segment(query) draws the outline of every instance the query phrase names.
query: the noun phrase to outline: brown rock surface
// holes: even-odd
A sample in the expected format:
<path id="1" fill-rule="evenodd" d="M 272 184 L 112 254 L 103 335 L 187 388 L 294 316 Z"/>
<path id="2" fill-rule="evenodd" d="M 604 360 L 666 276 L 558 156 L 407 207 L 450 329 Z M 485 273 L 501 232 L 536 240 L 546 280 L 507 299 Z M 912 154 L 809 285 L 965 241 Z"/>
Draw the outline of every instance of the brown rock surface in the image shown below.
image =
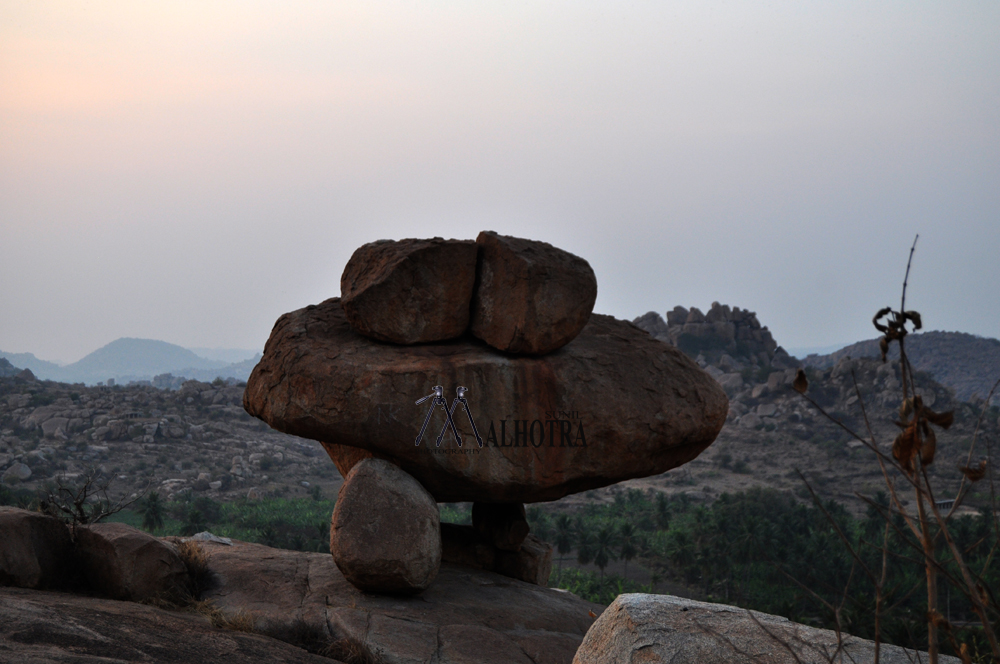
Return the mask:
<path id="1" fill-rule="evenodd" d="M 172 612 L 141 604 L 43 591 L 3 588 L 0 592 L 0 664 L 121 664 L 125 663 L 200 664 L 270 664 L 276 662 L 291 664 L 332 664 L 334 660 L 310 654 L 304 650 L 266 636 L 213 628 L 205 617 L 194 613 Z"/>
<path id="2" fill-rule="evenodd" d="M 17 508 L 0 506 L 0 586 L 13 586 L 25 588 L 60 588 L 71 582 L 74 569 L 73 561 L 73 551 L 68 528 L 59 520 L 49 516 Z"/>
<path id="3" fill-rule="evenodd" d="M 526 512 L 523 503 L 487 503 L 475 502 L 472 509 L 472 520 L 473 526 L 480 535 L 499 549 L 514 552 L 519 550 L 530 529 L 526 517 Z"/>
<path id="4" fill-rule="evenodd" d="M 574 664 L 610 664 L 620 662 L 636 662 L 688 664 L 828 664 L 832 661 L 867 663 L 874 662 L 874 642 L 843 634 L 843 648 L 837 659 L 838 640 L 835 632 L 794 623 L 785 618 L 725 605 L 701 602 L 667 595 L 622 594 L 608 607 L 589 630 L 573 660 Z M 906 664 L 917 661 L 926 661 L 926 655 L 898 647 L 882 644 L 879 660 L 884 664 Z M 958 663 L 958 658 L 941 656 L 941 662 Z"/>
<path id="5" fill-rule="evenodd" d="M 363 449 L 394 462 L 418 480 L 440 502 L 539 502 L 633 478 L 659 474 L 693 459 L 714 440 L 726 419 L 729 402 L 720 386 L 680 351 L 655 339 L 630 323 L 596 313 L 574 342 L 543 357 L 515 357 L 501 354 L 471 338 L 405 348 L 374 343 L 350 329 L 337 298 L 284 315 L 278 320 L 244 394 L 244 408 L 280 431 L 321 441 L 336 462 L 346 446 Z M 450 432 L 441 448 L 432 446 L 444 418 L 437 412 L 420 446 L 414 445 L 428 405 L 413 405 L 436 384 L 469 387 L 470 406 L 486 445 L 480 450 L 461 411 L 456 411 L 456 422 L 467 442 L 462 450 L 457 450 Z M 351 464 L 338 461 L 341 470 Z"/>
<path id="6" fill-rule="evenodd" d="M 400 344 L 410 344 L 450 339 L 462 335 L 469 325 L 470 307 L 476 272 L 477 246 L 471 240 L 426 239 L 382 240 L 364 245 L 356 250 L 347 264 L 341 279 L 342 302 L 348 321 L 357 332 L 374 339 Z"/>
<path id="7" fill-rule="evenodd" d="M 331 520 L 330 549 L 338 568 L 355 587 L 371 592 L 394 593 L 413 593 L 423 591 L 437 575 L 441 560 L 441 539 L 438 507 L 433 497 L 412 477 L 390 462 L 371 458 L 357 463 L 350 472 L 340 490 Z"/>
<path id="8" fill-rule="evenodd" d="M 83 573 L 89 587 L 111 598 L 138 602 L 154 598 L 169 599 L 182 598 L 192 592 L 187 569 L 173 545 L 162 541 L 142 531 L 121 523 L 99 523 L 77 529 L 77 550 Z"/>
<path id="9" fill-rule="evenodd" d="M 441 528 L 442 550 L 442 561 L 492 572 L 537 585 L 546 586 L 551 572 L 552 547 L 529 533 L 516 553 L 497 548 L 481 537 L 472 526 L 442 523 Z"/>
<path id="10" fill-rule="evenodd" d="M 485 230 L 475 240 L 479 247 L 476 286 L 472 304 L 471 332 L 494 347 L 507 352 L 539 355 L 558 349 L 576 337 L 588 322 L 596 299 L 598 282 L 588 261 L 543 242 L 500 235 Z"/>
<path id="11" fill-rule="evenodd" d="M 214 571 L 219 584 L 205 596 L 227 613 L 245 610 L 256 617 L 259 631 L 280 637 L 295 630 L 311 634 L 318 642 L 354 643 L 366 654 L 388 664 L 402 662 L 473 662 L 485 664 L 530 661 L 539 664 L 569 664 L 583 636 L 593 622 L 589 612 L 600 613 L 604 608 L 565 592 L 526 583 L 484 571 L 444 563 L 435 582 L 419 596 L 391 596 L 362 593 L 346 581 L 329 555 L 272 549 L 261 545 L 236 542 L 231 546 L 203 542 L 210 570 Z"/>

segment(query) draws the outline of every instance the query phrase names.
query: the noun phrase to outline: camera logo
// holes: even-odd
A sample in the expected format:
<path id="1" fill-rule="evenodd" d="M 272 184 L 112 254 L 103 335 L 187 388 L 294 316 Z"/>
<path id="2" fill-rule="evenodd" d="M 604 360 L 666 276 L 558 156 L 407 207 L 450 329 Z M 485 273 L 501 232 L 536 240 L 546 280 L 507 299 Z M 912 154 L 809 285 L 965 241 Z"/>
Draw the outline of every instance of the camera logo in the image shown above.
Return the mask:
<path id="1" fill-rule="evenodd" d="M 447 399 L 443 396 L 444 390 L 443 386 L 438 385 L 433 387 L 433 393 L 415 401 L 417 406 L 431 398 L 432 400 L 419 434 L 415 441 L 415 445 L 419 446 L 434 411 L 439 406 L 445 411 L 446 421 L 436 440 L 436 447 L 440 447 L 442 441 L 449 427 L 450 427 L 460 448 L 463 444 L 461 436 L 454 422 L 453 416 L 458 404 L 462 404 L 471 424 L 473 432 L 480 448 L 484 445 L 469 407 L 468 401 L 465 396 L 469 389 L 460 385 L 456 390 L 457 394 L 449 410 Z"/>

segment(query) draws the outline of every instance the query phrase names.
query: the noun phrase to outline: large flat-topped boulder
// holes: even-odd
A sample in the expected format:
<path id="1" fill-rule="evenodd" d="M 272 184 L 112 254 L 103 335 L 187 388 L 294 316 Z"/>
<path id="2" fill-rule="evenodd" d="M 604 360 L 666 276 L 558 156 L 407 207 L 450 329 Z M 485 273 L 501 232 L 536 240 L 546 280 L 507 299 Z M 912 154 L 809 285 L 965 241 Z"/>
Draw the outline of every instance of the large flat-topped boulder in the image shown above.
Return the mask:
<path id="1" fill-rule="evenodd" d="M 382 240 L 366 244 L 356 250 L 347 264 L 341 278 L 343 305 L 349 321 L 356 331 L 374 339 L 399 344 L 413 344 L 454 338 L 464 333 L 469 323 L 471 301 L 476 274 L 477 246 L 472 240 L 432 239 Z"/>
<path id="2" fill-rule="evenodd" d="M 729 403 L 721 387 L 689 358 L 628 322 L 595 313 L 578 337 L 562 348 L 542 357 L 514 357 L 498 352 L 472 337 L 408 348 L 375 343 L 351 330 L 337 298 L 284 315 L 277 321 L 260 362 L 251 374 L 244 396 L 245 409 L 280 431 L 321 441 L 335 461 L 345 451 L 357 459 L 372 455 L 388 459 L 416 478 L 438 501 L 539 502 L 633 478 L 658 474 L 692 460 L 715 439 L 726 418 Z M 438 384 L 445 385 L 450 404 L 456 386 L 469 387 L 467 399 L 486 446 L 479 448 L 460 405 L 454 415 L 466 445 L 459 449 L 450 430 L 439 449 L 433 446 L 445 418 L 439 407 L 419 447 L 414 445 L 429 404 L 413 404 Z"/>
<path id="3" fill-rule="evenodd" d="M 544 242 L 501 235 L 491 231 L 484 231 L 478 235 L 479 256 L 476 289 L 472 303 L 471 332 L 495 348 L 508 352 L 538 355 L 555 350 L 574 339 L 589 321 L 597 295 L 596 276 L 586 260 Z"/>

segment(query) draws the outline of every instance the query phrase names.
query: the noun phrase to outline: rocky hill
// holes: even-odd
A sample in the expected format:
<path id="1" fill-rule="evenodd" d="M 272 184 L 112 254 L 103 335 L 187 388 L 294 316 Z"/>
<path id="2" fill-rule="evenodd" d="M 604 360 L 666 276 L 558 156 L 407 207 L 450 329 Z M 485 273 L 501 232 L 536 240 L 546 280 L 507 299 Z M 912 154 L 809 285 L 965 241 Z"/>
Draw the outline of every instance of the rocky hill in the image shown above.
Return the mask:
<path id="1" fill-rule="evenodd" d="M 183 347 L 157 340 L 129 338 L 120 338 L 89 354 L 77 362 L 63 366 L 42 360 L 29 353 L 13 354 L 0 352 L 0 357 L 5 357 L 16 366 L 31 369 L 36 376 L 44 380 L 90 384 L 103 383 L 110 379 L 120 383 L 147 381 L 151 383 L 159 379 L 159 387 L 177 389 L 183 381 L 176 378 L 210 381 L 217 377 L 246 381 L 257 359 L 246 359 L 234 363 L 204 358 Z"/>
<path id="2" fill-rule="evenodd" d="M 953 389 L 958 399 L 968 401 L 974 397 L 985 398 L 1000 376 L 1000 340 L 982 337 L 959 332 L 931 331 L 911 335 L 906 338 L 907 355 L 915 370 L 928 372 L 939 382 Z M 852 344 L 828 355 L 810 355 L 803 359 L 803 365 L 820 368 L 829 368 L 845 357 L 880 357 L 877 338 Z M 892 346 L 890 358 L 898 361 L 898 346 Z M 995 396 L 994 404 L 1000 403 L 1000 396 Z"/>
<path id="3" fill-rule="evenodd" d="M 689 340 L 686 351 L 725 388 L 731 400 L 727 423 L 712 446 L 695 460 L 662 476 L 629 482 L 625 486 L 686 494 L 710 502 L 722 492 L 761 487 L 789 490 L 807 496 L 797 471 L 802 471 L 821 495 L 844 502 L 861 512 L 865 507 L 855 494 L 873 495 L 885 486 L 874 454 L 816 410 L 791 388 L 797 361 L 782 354 L 765 328 L 759 325 L 753 312 L 740 312 L 750 336 L 756 331 L 755 345 L 736 346 L 729 330 L 694 308 L 684 318 L 679 311 L 672 324 L 652 312 L 633 322 L 667 343 L 682 342 L 686 333 L 701 341 L 696 345 Z M 831 366 L 809 368 L 810 396 L 829 413 L 863 435 L 866 431 L 861 406 L 865 407 L 881 450 L 888 452 L 898 430 L 893 423 L 901 398 L 898 361 L 884 364 L 878 358 L 851 356 L 846 352 Z M 941 496 L 952 496 L 961 478 L 956 466 L 965 464 L 978 419 L 984 414 L 979 446 L 972 460 L 977 462 L 985 436 L 995 441 L 1000 433 L 1000 409 L 962 401 L 953 390 L 922 371 L 917 374 L 917 387 L 925 402 L 936 411 L 955 410 L 955 426 L 939 435 L 938 456 L 930 471 Z M 710 310 L 714 319 L 722 314 L 740 311 L 716 304 Z M 986 504 L 987 495 L 974 494 L 969 504 Z M 615 490 L 590 495 L 604 498 Z M 769 346 L 775 353 L 764 359 Z"/>
<path id="4" fill-rule="evenodd" d="M 6 484 L 35 490 L 57 481 L 73 484 L 92 467 L 116 478 L 111 489 L 126 494 L 143 490 L 148 485 L 166 498 L 183 491 L 195 491 L 223 500 L 250 493 L 303 494 L 318 487 L 328 496 L 340 485 L 340 476 L 319 444 L 274 431 L 246 414 L 241 405 L 244 386 L 233 381 L 208 383 L 186 380 L 176 392 L 147 385 L 87 387 L 21 377 L 0 377 L 0 475 Z"/>

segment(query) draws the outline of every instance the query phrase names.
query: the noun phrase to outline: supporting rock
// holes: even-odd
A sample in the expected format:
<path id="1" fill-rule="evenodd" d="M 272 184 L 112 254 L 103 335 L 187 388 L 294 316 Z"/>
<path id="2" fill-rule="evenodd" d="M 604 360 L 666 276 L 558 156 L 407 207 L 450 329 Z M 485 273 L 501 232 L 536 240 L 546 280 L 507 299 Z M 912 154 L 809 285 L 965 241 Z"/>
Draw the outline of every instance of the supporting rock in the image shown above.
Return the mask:
<path id="1" fill-rule="evenodd" d="M 472 510 L 472 518 L 473 526 L 482 538 L 491 543 L 497 548 L 505 551 L 516 552 L 520 550 L 522 543 L 529 532 L 525 509 L 523 503 L 490 503 L 474 502 Z"/>
<path id="2" fill-rule="evenodd" d="M 552 547 L 530 534 L 522 542 L 519 551 L 515 552 L 498 549 L 479 535 L 473 527 L 461 525 L 443 523 L 441 527 L 442 545 L 442 561 L 482 570 L 490 571 L 540 586 L 546 586 L 551 572 Z"/>
<path id="3" fill-rule="evenodd" d="M 391 463 L 380 459 L 367 458 L 354 465 L 340 490 L 331 523 L 331 552 L 338 567 L 349 582 L 359 589 L 371 592 L 409 594 L 417 593 L 428 587 L 438 573 L 441 559 L 441 544 L 438 506 L 431 495 L 412 477 Z"/>

